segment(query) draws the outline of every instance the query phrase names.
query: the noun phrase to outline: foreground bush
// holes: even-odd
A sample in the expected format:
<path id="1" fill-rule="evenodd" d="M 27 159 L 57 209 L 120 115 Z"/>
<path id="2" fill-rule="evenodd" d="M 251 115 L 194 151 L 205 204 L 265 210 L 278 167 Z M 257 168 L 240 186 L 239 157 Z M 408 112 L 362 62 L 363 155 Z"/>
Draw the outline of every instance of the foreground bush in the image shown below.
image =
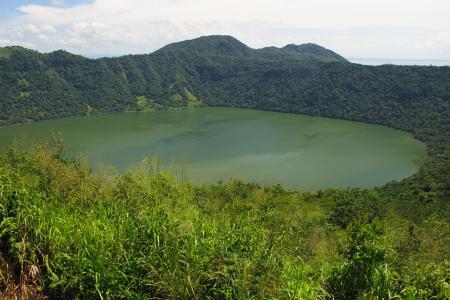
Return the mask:
<path id="1" fill-rule="evenodd" d="M 197 187 L 175 182 L 168 176 L 157 173 L 149 166 L 115 177 L 101 171 L 93 173 L 79 160 L 65 159 L 61 143 L 53 149 L 41 144 L 32 152 L 10 150 L 0 157 L 0 249 L 1 287 L 5 297 L 13 295 L 28 298 L 45 296 L 56 299 L 163 299 L 167 298 L 188 299 L 194 298 L 243 299 L 334 299 L 407 297 L 411 298 L 448 298 L 450 277 L 448 270 L 448 223 L 437 216 L 416 226 L 418 233 L 413 236 L 407 229 L 409 220 L 402 218 L 385 204 L 381 213 L 380 205 L 364 205 L 364 199 L 376 199 L 378 203 L 388 203 L 375 192 L 358 190 L 303 193 L 286 190 L 279 186 L 263 188 L 257 185 L 234 181 L 230 183 Z M 353 213 L 358 216 L 356 223 L 351 221 Z M 433 243 L 433 236 L 442 243 Z M 434 248 L 423 246 L 432 243 Z"/>

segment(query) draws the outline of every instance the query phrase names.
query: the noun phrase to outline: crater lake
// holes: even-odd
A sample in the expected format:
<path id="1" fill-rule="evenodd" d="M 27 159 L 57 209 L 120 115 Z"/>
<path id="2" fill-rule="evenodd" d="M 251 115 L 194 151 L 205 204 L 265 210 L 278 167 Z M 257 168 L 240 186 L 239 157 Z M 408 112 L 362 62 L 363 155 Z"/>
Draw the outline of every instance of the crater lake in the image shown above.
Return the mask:
<path id="1" fill-rule="evenodd" d="M 226 181 L 232 178 L 268 185 L 279 183 L 290 188 L 305 190 L 313 190 L 336 187 L 368 187 L 382 185 L 393 180 L 400 180 L 415 173 L 426 159 L 425 145 L 413 138 L 411 134 L 381 126 L 293 114 L 234 108 L 200 108 L 196 109 L 100 115 L 88 117 L 73 117 L 0 128 L 0 145 L 4 149 L 14 145 L 18 147 L 29 147 L 35 143 L 50 139 L 51 132 L 61 132 L 64 138 L 67 155 L 81 155 L 87 158 L 89 165 L 95 169 L 100 165 L 113 166 L 121 173 L 149 159 L 159 161 L 162 171 L 170 173 L 178 179 L 186 180 L 195 184 Z"/>

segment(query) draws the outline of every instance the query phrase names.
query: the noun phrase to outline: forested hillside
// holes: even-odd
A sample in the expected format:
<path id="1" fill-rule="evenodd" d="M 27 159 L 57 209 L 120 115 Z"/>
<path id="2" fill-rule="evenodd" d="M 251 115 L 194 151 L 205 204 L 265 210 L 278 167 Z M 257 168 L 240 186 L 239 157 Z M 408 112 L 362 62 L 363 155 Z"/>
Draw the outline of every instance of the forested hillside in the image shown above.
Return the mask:
<path id="1" fill-rule="evenodd" d="M 169 45 L 151 54 L 92 60 L 63 51 L 44 54 L 18 47 L 0 48 L 0 126 L 67 116 L 115 112 L 142 111 L 201 106 L 228 106 L 298 113 L 379 124 L 411 132 L 428 146 L 429 157 L 418 173 L 407 179 L 374 189 L 333 190 L 304 193 L 286 190 L 279 186 L 265 187 L 239 182 L 198 187 L 172 181 L 150 166 L 117 177 L 101 173 L 95 174 L 79 160 L 65 157 L 61 140 L 55 139 L 54 148 L 39 144 L 31 153 L 11 149 L 0 157 L 0 286 L 4 289 L 19 286 L 25 294 L 58 298 L 178 298 L 377 299 L 450 299 L 449 249 L 450 183 L 450 67 L 386 66 L 375 67 L 352 64 L 334 52 L 313 44 L 252 49 L 229 36 L 211 36 Z"/>
<path id="2" fill-rule="evenodd" d="M 411 132 L 419 139 L 425 142 L 431 155 L 414 182 L 408 181 L 408 197 L 420 198 L 426 202 L 450 197 L 449 155 L 450 127 L 450 67 L 393 66 L 389 65 L 376 67 L 351 64 L 334 52 L 313 44 L 289 45 L 283 48 L 271 47 L 253 50 L 230 36 L 211 36 L 169 45 L 151 54 L 92 60 L 62 51 L 44 54 L 18 47 L 3 48 L 0 53 L 0 125 L 8 125 L 23 122 L 75 115 L 88 115 L 94 113 L 163 109 L 201 105 L 247 107 L 276 111 L 283 111 L 354 120 L 385 125 Z"/>
<path id="3" fill-rule="evenodd" d="M 0 72 L 1 98 L 0 125 L 6 125 L 33 120 L 39 120 L 72 115 L 81 115 L 93 112 L 109 112 L 141 109 L 136 100 L 136 96 L 142 96 L 166 108 L 185 106 L 196 99 L 196 93 L 206 94 L 203 86 L 206 75 L 213 82 L 218 75 L 226 76 L 228 72 L 242 74 L 266 63 L 275 64 L 281 61 L 300 62 L 313 60 L 334 61 L 346 61 L 342 57 L 317 45 L 308 44 L 299 46 L 291 45 L 281 49 L 277 48 L 251 49 L 231 37 L 215 36 L 169 45 L 149 55 L 131 55 L 118 58 L 108 58 L 92 60 L 61 51 L 44 54 L 18 47 L 3 48 L 0 52 Z M 206 105 L 209 99 L 204 99 Z"/>

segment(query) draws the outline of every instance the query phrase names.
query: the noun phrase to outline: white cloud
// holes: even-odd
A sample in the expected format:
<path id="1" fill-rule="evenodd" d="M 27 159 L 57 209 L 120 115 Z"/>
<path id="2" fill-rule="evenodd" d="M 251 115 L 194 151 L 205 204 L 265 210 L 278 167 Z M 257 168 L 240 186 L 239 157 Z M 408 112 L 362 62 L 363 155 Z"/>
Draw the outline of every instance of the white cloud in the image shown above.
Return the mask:
<path id="1" fill-rule="evenodd" d="M 41 30 L 44 32 L 48 32 L 51 33 L 56 32 L 55 26 L 54 28 L 52 25 L 45 24 L 41 26 Z"/>
<path id="2" fill-rule="evenodd" d="M 33 24 L 25 24 L 23 27 L 23 29 L 27 32 L 33 33 L 36 34 L 40 32 L 40 30 Z"/>
<path id="3" fill-rule="evenodd" d="M 50 38 L 45 34 L 42 33 L 37 36 L 40 40 L 41 41 L 45 43 L 50 41 Z"/>
<path id="4" fill-rule="evenodd" d="M 0 46 L 4 47 L 7 46 L 15 46 L 20 45 L 24 47 L 31 48 L 37 48 L 35 47 L 37 46 L 32 43 L 24 42 L 16 40 L 1 39 L 0 37 Z"/>
<path id="5" fill-rule="evenodd" d="M 450 2 L 446 0 L 434 0 L 432 4 L 423 0 L 340 0 L 226 0 L 97 0 L 93 3 L 71 7 L 28 5 L 19 8 L 23 15 L 14 19 L 0 23 L 0 39 L 19 41 L 21 44 L 30 43 L 35 44 L 39 50 L 48 51 L 63 48 L 81 54 L 100 54 L 111 55 L 131 53 L 148 53 L 168 43 L 210 34 L 231 34 L 253 47 L 259 47 L 272 45 L 281 46 L 288 43 L 316 42 L 351 57 L 437 58 L 450 59 L 450 23 L 448 19 L 450 12 Z M 46 36 L 47 40 L 43 39 L 42 33 Z"/>

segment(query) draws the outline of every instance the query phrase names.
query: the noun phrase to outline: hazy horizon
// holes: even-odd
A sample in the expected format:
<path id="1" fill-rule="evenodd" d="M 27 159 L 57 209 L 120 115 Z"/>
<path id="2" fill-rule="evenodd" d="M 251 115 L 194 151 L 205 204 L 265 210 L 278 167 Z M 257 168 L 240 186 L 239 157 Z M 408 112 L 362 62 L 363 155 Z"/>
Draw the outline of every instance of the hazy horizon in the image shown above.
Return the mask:
<path id="1" fill-rule="evenodd" d="M 0 2 L 0 46 L 17 45 L 45 52 L 63 49 L 76 54 L 92 57 L 150 53 L 167 44 L 206 35 L 221 34 L 232 35 L 251 47 L 282 46 L 289 44 L 315 43 L 332 50 L 348 58 L 355 57 L 387 59 L 450 60 L 450 2 L 443 0 L 435 0 L 432 5 L 421 0 L 405 1 L 371 0 L 363 2 L 355 0 L 332 1 L 328 0 L 284 0 L 278 1 L 268 0 L 230 1 L 182 0 L 166 1 L 158 0 L 12 0 Z"/>

